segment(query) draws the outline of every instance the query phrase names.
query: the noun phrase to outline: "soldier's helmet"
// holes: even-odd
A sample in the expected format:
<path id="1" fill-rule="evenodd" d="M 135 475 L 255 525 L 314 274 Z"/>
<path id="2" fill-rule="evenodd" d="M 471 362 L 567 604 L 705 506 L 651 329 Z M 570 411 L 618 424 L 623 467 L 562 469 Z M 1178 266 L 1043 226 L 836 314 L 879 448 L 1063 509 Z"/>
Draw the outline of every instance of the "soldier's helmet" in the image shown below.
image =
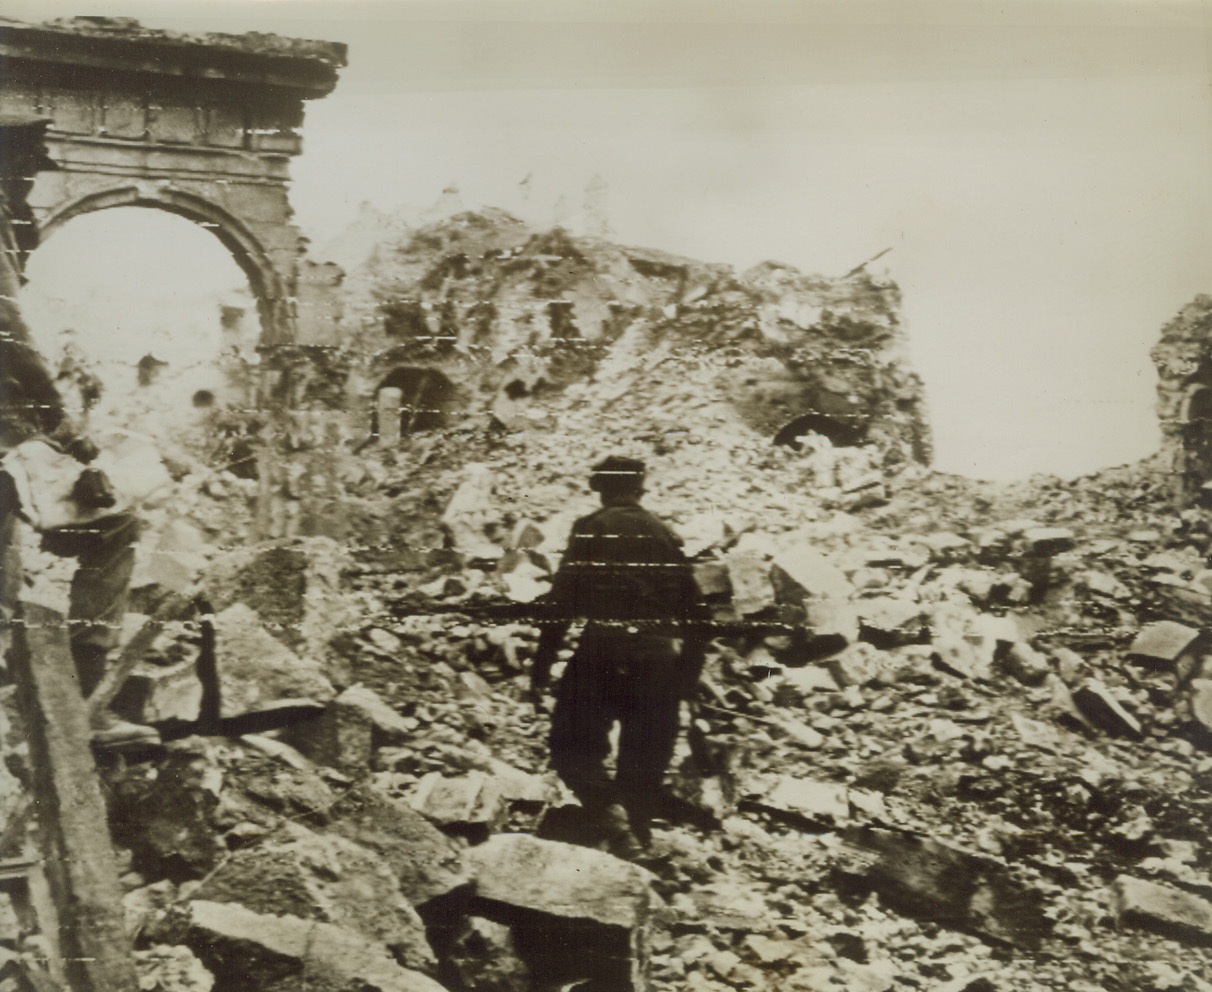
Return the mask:
<path id="1" fill-rule="evenodd" d="M 628 457 L 611 455 L 592 467 L 589 483 L 590 490 L 600 493 L 643 493 L 645 472 L 645 464 L 640 460 Z"/>

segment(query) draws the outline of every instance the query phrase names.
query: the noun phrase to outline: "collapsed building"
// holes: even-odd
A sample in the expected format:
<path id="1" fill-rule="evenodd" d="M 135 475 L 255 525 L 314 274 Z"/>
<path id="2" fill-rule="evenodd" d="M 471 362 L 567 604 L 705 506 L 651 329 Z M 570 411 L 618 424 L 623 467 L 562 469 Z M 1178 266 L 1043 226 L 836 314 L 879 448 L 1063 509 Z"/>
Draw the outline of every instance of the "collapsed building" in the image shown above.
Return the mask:
<path id="1" fill-rule="evenodd" d="M 116 705 L 163 728 L 169 748 L 153 761 L 101 769 L 122 876 L 110 880 L 111 904 L 86 906 L 136 948 L 141 986 L 171 992 L 229 989 L 581 989 L 590 965 L 619 989 L 894 988 L 1073 988 L 1073 970 L 1118 967 L 1123 957 L 1189 941 L 1192 974 L 1132 960 L 1128 988 L 1197 989 L 1212 917 L 1206 901 L 1208 758 L 1191 759 L 1212 733 L 1212 680 L 1204 629 L 1212 609 L 1207 523 L 1189 515 L 1150 529 L 1124 517 L 1141 500 L 1137 478 L 1009 496 L 929 473 L 930 441 L 921 383 L 906 364 L 896 285 L 863 267 L 831 280 L 769 262 L 744 271 L 529 226 L 500 212 L 469 213 L 393 235 L 350 272 L 302 258 L 284 194 L 303 99 L 332 88 L 341 47 L 253 36 L 184 39 L 117 20 L 1 30 L 6 108 L 52 116 L 51 149 L 62 167 L 36 186 L 38 216 L 49 233 L 80 212 L 128 204 L 174 210 L 209 226 L 238 254 L 258 299 L 258 358 L 217 405 L 239 406 L 253 421 L 220 420 L 222 457 L 178 470 L 175 504 L 163 510 L 144 597 L 200 570 L 207 597 L 188 626 L 135 644 L 144 653 Z M 791 633 L 737 637 L 712 653 L 710 700 L 738 757 L 735 778 L 692 783 L 720 821 L 697 833 L 678 823 L 661 876 L 558 839 L 563 796 L 542 765 L 542 722 L 519 703 L 517 685 L 535 638 L 525 624 L 480 624 L 461 612 L 492 596 L 534 597 L 578 508 L 580 472 L 607 445 L 652 458 L 715 611 L 731 623 L 794 618 Z M 1196 430 L 1207 406 L 1202 299 L 1166 332 L 1162 397 L 1181 429 L 1169 436 L 1199 485 L 1207 479 Z M 0 982 L 21 989 L 64 964 L 53 934 L 37 933 L 18 875 L 38 868 L 0 851 Z M 14 794 L 31 780 L 22 733 L 7 711 L 0 779 L 1 840 L 20 847 L 23 815 Z M 110 838 L 95 830 L 90 856 L 58 859 L 87 883 L 105 868 Z M 243 315 L 231 309 L 215 318 L 236 338 Z M 377 542 L 394 556 L 381 562 L 353 541 Z M 461 526 L 447 497 L 468 494 Z"/>

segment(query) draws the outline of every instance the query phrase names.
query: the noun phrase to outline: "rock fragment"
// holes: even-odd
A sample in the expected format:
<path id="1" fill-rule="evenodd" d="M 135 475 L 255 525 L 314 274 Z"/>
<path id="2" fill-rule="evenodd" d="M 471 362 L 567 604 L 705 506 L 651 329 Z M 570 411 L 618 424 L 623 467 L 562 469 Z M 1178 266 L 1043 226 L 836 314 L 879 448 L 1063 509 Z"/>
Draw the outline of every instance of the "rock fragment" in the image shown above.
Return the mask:
<path id="1" fill-rule="evenodd" d="M 268 632 L 256 613 L 244 603 L 235 603 L 215 616 L 214 622 L 220 686 L 221 717 L 227 718 L 258 711 L 287 702 L 327 703 L 337 693 L 317 662 L 302 658 Z"/>
<path id="2" fill-rule="evenodd" d="M 410 803 L 413 808 L 446 832 L 482 840 L 503 825 L 507 815 L 505 800 L 500 787 L 493 778 L 481 772 L 474 771 L 462 776 L 448 777 L 436 772 L 424 776 L 412 792 Z"/>
<path id="3" fill-rule="evenodd" d="M 1193 650 L 1202 633 L 1197 629 L 1173 620 L 1163 620 L 1146 625 L 1139 633 L 1128 650 L 1128 657 L 1145 662 L 1174 667 L 1182 657 Z"/>
<path id="4" fill-rule="evenodd" d="M 1013 677 L 1024 685 L 1033 686 L 1043 684 L 1051 670 L 1047 657 L 1024 642 L 1018 642 L 1011 646 L 1001 661 L 1003 668 Z"/>
<path id="5" fill-rule="evenodd" d="M 176 945 L 157 945 L 133 952 L 140 990 L 174 992 L 212 992 L 215 985 L 215 978 L 194 953 L 184 946 Z"/>
<path id="6" fill-rule="evenodd" d="M 533 988 L 530 970 L 518 954 L 512 933 L 508 927 L 483 918 L 473 917 L 465 920 L 444 957 L 445 962 L 465 988 L 483 992 L 529 992 Z"/>
<path id="7" fill-rule="evenodd" d="M 362 785 L 342 796 L 330 809 L 331 829 L 352 841 L 375 852 L 394 872 L 399 881 L 402 893 L 411 905 L 422 910 L 428 901 L 466 886 L 470 880 L 463 865 L 459 850 L 452 841 L 406 803 L 395 799 L 368 785 Z"/>
<path id="8" fill-rule="evenodd" d="M 732 603 L 737 614 L 742 617 L 757 614 L 775 605 L 775 591 L 769 576 L 769 565 L 764 555 L 757 551 L 735 548 L 728 553 L 727 562 L 729 583 L 732 591 Z"/>
<path id="9" fill-rule="evenodd" d="M 303 987 L 313 992 L 445 992 L 442 986 L 424 974 L 398 965 L 382 945 L 332 924 L 290 916 L 259 914 L 240 906 L 198 900 L 188 904 L 188 915 L 180 925 L 184 942 L 214 974 L 218 989 L 256 989 L 260 992 L 295 992 Z"/>
<path id="10" fill-rule="evenodd" d="M 797 602 L 809 596 L 822 599 L 847 600 L 852 592 L 852 588 L 844 573 L 810 544 L 800 543 L 780 551 L 774 557 L 771 576 L 782 602 Z"/>
<path id="11" fill-rule="evenodd" d="M 1114 885 L 1119 918 L 1125 922 L 1183 942 L 1212 947 L 1212 903 L 1191 893 L 1166 885 L 1126 875 L 1119 875 Z"/>
<path id="12" fill-rule="evenodd" d="M 422 920 L 401 894 L 399 883 L 391 871 L 375 854 L 338 835 L 317 833 L 287 821 L 281 830 L 261 843 L 237 850 L 191 894 L 191 898 L 232 905 L 237 904 L 256 913 L 321 921 L 339 926 L 387 947 L 401 964 L 432 974 L 437 962 L 428 944 Z"/>
<path id="13" fill-rule="evenodd" d="M 655 896 L 650 885 L 651 876 L 642 869 L 598 851 L 521 834 L 499 834 L 467 852 L 468 865 L 475 880 L 474 913 L 510 926 L 520 953 L 540 983 L 594 978 L 610 989 L 646 990 L 649 961 L 649 923 Z"/>
<path id="14" fill-rule="evenodd" d="M 365 709 L 355 703 L 350 705 L 343 694 L 330 702 L 318 718 L 299 723 L 287 730 L 283 738 L 302 754 L 318 764 L 339 770 L 356 777 L 368 773 L 373 749 L 373 724 Z"/>
<path id="15" fill-rule="evenodd" d="M 1121 705 L 1108 688 L 1097 678 L 1088 678 L 1072 695 L 1073 701 L 1089 721 L 1108 733 L 1115 736 L 1140 737 L 1142 732 L 1140 722 Z"/>
<path id="16" fill-rule="evenodd" d="M 1033 527 L 1023 531 L 1022 538 L 1027 553 L 1036 557 L 1050 557 L 1072 549 L 1075 545 L 1075 532 L 1069 528 L 1057 527 Z"/>
<path id="17" fill-rule="evenodd" d="M 931 919 L 958 929 L 971 930 L 1020 947 L 1035 948 L 1048 929 L 1041 895 L 1016 883 L 996 861 L 974 855 L 942 842 L 920 836 L 867 827 L 849 827 L 843 834 L 846 846 L 838 868 L 841 878 L 877 891 L 890 907 L 912 917 Z"/>
<path id="18" fill-rule="evenodd" d="M 798 778 L 791 776 L 782 776 L 759 797 L 744 804 L 773 814 L 782 819 L 812 828 L 830 828 L 844 825 L 850 820 L 850 806 L 847 789 L 844 785 Z"/>

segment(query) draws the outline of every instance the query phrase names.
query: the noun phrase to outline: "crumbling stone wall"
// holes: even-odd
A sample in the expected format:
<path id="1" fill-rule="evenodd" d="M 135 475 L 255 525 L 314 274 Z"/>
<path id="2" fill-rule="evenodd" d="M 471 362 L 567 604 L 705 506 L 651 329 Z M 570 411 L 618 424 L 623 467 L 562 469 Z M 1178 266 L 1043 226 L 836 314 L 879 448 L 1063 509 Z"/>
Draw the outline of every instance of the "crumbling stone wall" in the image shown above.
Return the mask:
<path id="1" fill-rule="evenodd" d="M 1161 338 L 1150 353 L 1159 375 L 1157 408 L 1162 430 L 1162 463 L 1171 476 L 1174 496 L 1184 503 L 1201 498 L 1203 487 L 1212 481 L 1212 296 L 1199 295 L 1162 330 Z"/>
<path id="2" fill-rule="evenodd" d="M 435 429 L 517 429 L 528 425 L 527 410 L 575 382 L 604 386 L 627 368 L 673 383 L 685 367 L 714 367 L 716 387 L 742 420 L 772 440 L 785 428 L 822 431 L 835 442 L 875 445 L 889 463 L 928 462 L 932 452 L 919 380 L 905 364 L 897 286 L 861 270 L 841 279 L 806 276 L 788 266 L 768 262 L 740 274 L 730 268 L 570 235 L 562 230 L 536 232 L 500 210 L 464 214 L 412 232 L 398 244 L 384 246 L 350 279 L 347 347 L 354 351 L 359 383 L 353 416 L 367 425 L 382 419 L 382 388 L 395 380 L 427 371 L 451 385 L 432 424 Z"/>

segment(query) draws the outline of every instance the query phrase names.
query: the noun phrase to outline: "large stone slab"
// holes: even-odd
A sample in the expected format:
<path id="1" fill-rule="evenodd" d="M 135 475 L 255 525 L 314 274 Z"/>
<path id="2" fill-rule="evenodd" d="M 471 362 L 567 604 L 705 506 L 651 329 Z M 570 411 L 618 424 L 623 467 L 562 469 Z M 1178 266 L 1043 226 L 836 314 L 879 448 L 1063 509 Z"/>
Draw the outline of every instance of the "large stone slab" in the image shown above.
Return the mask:
<path id="1" fill-rule="evenodd" d="M 1164 620 L 1149 624 L 1141 629 L 1128 651 L 1128 656 L 1141 661 L 1158 665 L 1174 666 L 1182 656 L 1193 650 L 1202 633 L 1197 629 L 1176 621 Z"/>
<path id="2" fill-rule="evenodd" d="M 1140 738 L 1142 730 L 1140 722 L 1122 706 L 1106 685 L 1096 678 L 1088 678 L 1072 693 L 1074 702 L 1089 721 L 1111 735 L 1135 738 Z"/>
<path id="3" fill-rule="evenodd" d="M 374 852 L 390 867 L 399 881 L 401 891 L 410 904 L 423 911 L 426 903 L 468 885 L 470 878 L 457 845 L 406 803 L 391 797 L 369 785 L 363 785 L 345 794 L 329 811 L 332 830 Z"/>
<path id="4" fill-rule="evenodd" d="M 302 658 L 269 633 L 256 613 L 245 603 L 236 603 L 216 615 L 214 621 L 220 689 L 221 716 L 225 718 L 268 709 L 288 701 L 325 703 L 337 694 L 318 662 Z"/>
<path id="5" fill-rule="evenodd" d="M 1184 942 L 1212 947 L 1212 903 L 1191 893 L 1166 885 L 1122 874 L 1116 879 L 1114 887 L 1119 917 L 1122 921 Z"/>
<path id="6" fill-rule="evenodd" d="M 402 896 L 397 878 L 376 854 L 338 835 L 321 834 L 287 821 L 277 833 L 254 845 L 237 850 L 191 894 L 191 898 L 226 904 L 239 904 L 257 913 L 322 921 L 339 926 L 386 946 L 396 959 L 407 967 L 433 974 L 438 965 L 426 938 L 424 924 L 414 908 Z"/>
<path id="7" fill-rule="evenodd" d="M 442 986 L 426 975 L 400 966 L 382 945 L 349 930 L 331 924 L 289 916 L 261 914 L 238 905 L 199 900 L 188 903 L 186 918 L 179 924 L 181 939 L 216 977 L 216 987 L 228 992 L 342 992 L 445 992 Z"/>
<path id="8" fill-rule="evenodd" d="M 799 778 L 792 776 L 781 776 L 759 796 L 741 805 L 768 812 L 781 819 L 812 829 L 829 829 L 845 825 L 850 819 L 849 793 L 845 785 Z"/>
<path id="9" fill-rule="evenodd" d="M 801 542 L 779 551 L 774 558 L 771 576 L 781 600 L 785 602 L 797 602 L 806 597 L 840 600 L 848 600 L 853 590 L 844 572 L 835 565 L 811 544 Z"/>
<path id="10" fill-rule="evenodd" d="M 447 777 L 435 772 L 424 776 L 414 789 L 409 799 L 413 808 L 448 833 L 483 839 L 493 830 L 498 829 L 504 824 L 508 812 L 502 790 L 493 777 L 477 770 L 464 775 Z"/>
<path id="11" fill-rule="evenodd" d="M 324 537 L 309 537 L 245 548 L 230 548 L 212 562 L 202 579 L 203 587 L 217 612 L 240 602 L 256 612 L 268 632 L 296 653 L 316 662 L 331 662 L 330 640 L 345 628 L 361 624 L 357 605 L 343 590 L 342 575 L 348 564 L 348 552 L 338 542 Z"/>
<path id="12" fill-rule="evenodd" d="M 578 978 L 594 978 L 613 990 L 640 990 L 648 988 L 649 920 L 656 897 L 651 887 L 652 876 L 644 870 L 599 851 L 521 834 L 500 834 L 467 852 L 467 861 L 475 882 L 475 913 L 511 926 L 520 953 L 539 981 L 566 981 Z"/>
<path id="13" fill-rule="evenodd" d="M 837 869 L 844 880 L 878 892 L 890 907 L 911 917 L 934 920 L 957 929 L 974 932 L 1020 947 L 1036 948 L 1049 926 L 1043 911 L 1043 896 L 1016 883 L 1001 864 L 929 838 L 874 828 L 852 827 L 844 831 L 845 849 Z"/>

